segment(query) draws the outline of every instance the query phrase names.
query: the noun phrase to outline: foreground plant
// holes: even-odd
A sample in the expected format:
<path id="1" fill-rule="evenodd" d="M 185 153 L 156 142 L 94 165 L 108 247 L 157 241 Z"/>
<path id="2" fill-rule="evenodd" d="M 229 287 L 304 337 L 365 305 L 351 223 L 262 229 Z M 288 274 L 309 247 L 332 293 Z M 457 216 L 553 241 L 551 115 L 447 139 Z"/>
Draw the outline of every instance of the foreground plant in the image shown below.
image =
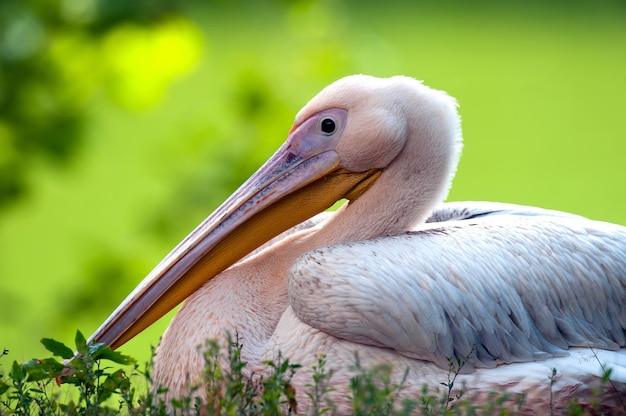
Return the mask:
<path id="1" fill-rule="evenodd" d="M 205 361 L 205 370 L 204 385 L 194 388 L 203 392 L 204 400 L 195 400 L 195 408 L 203 408 L 211 415 L 239 415 L 256 414 L 269 415 L 282 414 L 285 409 L 289 413 L 297 413 L 297 404 L 295 400 L 295 391 L 291 384 L 293 376 L 300 365 L 291 363 L 279 354 L 276 360 L 264 362 L 268 368 L 267 376 L 248 377 L 243 373 L 247 363 L 241 360 L 241 350 L 243 346 L 237 336 L 233 340 L 229 334 L 226 354 L 224 358 L 217 341 L 209 340 L 206 346 L 204 355 Z M 170 403 L 176 407 L 185 408 L 179 400 L 174 400 Z M 221 365 L 226 358 L 226 365 Z"/>
<path id="2" fill-rule="evenodd" d="M 0 379 L 0 391 L 2 398 L 0 404 L 2 412 L 27 415 L 32 413 L 45 414 L 117 414 L 124 407 L 131 411 L 136 392 L 123 369 L 115 369 L 104 364 L 108 362 L 125 365 L 135 364 L 135 360 L 101 344 L 88 345 L 82 333 L 78 331 L 75 338 L 76 356 L 70 347 L 47 337 L 41 341 L 45 348 L 52 353 L 53 357 L 40 360 L 33 360 L 20 364 L 14 361 L 7 381 Z M 108 406 L 107 401 L 114 395 L 118 398 L 119 406 L 115 408 Z M 58 400 L 65 388 L 67 402 L 63 403 Z M 66 365 L 57 359 L 72 360 Z M 76 387 L 71 393 L 67 391 L 70 386 Z M 67 387 L 60 388 L 63 382 Z"/>
<path id="3" fill-rule="evenodd" d="M 224 352 L 216 341 L 207 342 L 205 351 L 205 370 L 203 383 L 192 388 L 188 397 L 167 399 L 167 392 L 151 385 L 151 363 L 147 363 L 143 370 L 139 370 L 135 360 L 100 344 L 88 345 L 83 335 L 78 331 L 75 338 L 75 353 L 66 345 L 51 339 L 43 339 L 42 343 L 54 357 L 21 363 L 13 362 L 5 375 L 0 360 L 0 415 L 115 415 L 119 414 L 160 416 L 169 415 L 288 415 L 305 414 L 314 416 L 339 414 L 331 398 L 333 372 L 326 369 L 326 357 L 322 353 L 310 371 L 311 380 L 306 386 L 305 396 L 311 400 L 310 409 L 299 408 L 292 382 L 295 373 L 303 369 L 278 354 L 276 359 L 265 363 L 267 367 L 262 376 L 245 372 L 247 363 L 241 360 L 242 343 L 239 338 L 230 339 Z M 355 362 L 351 368 L 354 375 L 350 381 L 350 394 L 353 415 L 465 415 L 482 414 L 501 415 L 512 414 L 524 407 L 524 396 L 517 396 L 517 407 L 512 409 L 506 404 L 516 400 L 510 393 L 495 391 L 489 394 L 487 403 L 478 408 L 462 391 L 453 396 L 451 392 L 457 376 L 468 358 L 451 360 L 448 380 L 432 387 L 424 386 L 421 396 L 408 398 L 402 396 L 407 373 L 400 383 L 392 383 L 392 366 L 382 365 L 366 368 L 361 365 L 358 355 L 355 355 Z M 563 414 L 574 415 L 602 414 L 602 407 L 592 405 L 582 405 L 573 401 Z M 610 369 L 606 369 L 604 381 L 609 386 Z M 547 376 L 551 383 L 555 382 L 556 373 Z M 0 358 L 4 358 L 9 351 L 1 350 Z M 128 372 L 118 365 L 131 366 Z M 598 390 L 598 399 L 606 392 Z"/>

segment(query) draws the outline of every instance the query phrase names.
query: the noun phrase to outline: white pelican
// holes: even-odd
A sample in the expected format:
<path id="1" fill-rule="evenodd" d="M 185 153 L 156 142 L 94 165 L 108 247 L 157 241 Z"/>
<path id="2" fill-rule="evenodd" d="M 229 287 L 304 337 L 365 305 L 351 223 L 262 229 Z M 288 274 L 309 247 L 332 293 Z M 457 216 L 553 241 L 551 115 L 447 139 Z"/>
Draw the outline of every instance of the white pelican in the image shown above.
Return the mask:
<path id="1" fill-rule="evenodd" d="M 208 338 L 222 338 L 227 331 L 238 332 L 243 344 L 242 357 L 249 371 L 260 372 L 262 360 L 274 358 L 277 351 L 306 368 L 324 351 L 335 374 L 331 381 L 339 414 L 348 412 L 347 387 L 355 350 L 364 365 L 382 361 L 392 363 L 398 375 L 410 368 L 405 395 L 417 397 L 424 382 L 436 386 L 447 381 L 449 359 L 470 357 L 456 384 L 480 399 L 482 393 L 497 387 L 526 393 L 529 407 L 565 404 L 572 396 L 583 396 L 602 371 L 599 362 L 613 368 L 614 386 L 626 380 L 626 228 L 555 211 L 496 203 L 443 203 L 457 165 L 461 147 L 460 123 L 454 99 L 409 77 L 376 78 L 357 74 L 338 80 L 320 92 L 297 115 L 286 142 L 264 166 L 186 238 L 145 278 L 91 338 L 91 342 L 102 342 L 117 348 L 187 298 L 165 333 L 158 348 L 154 371 L 155 382 L 168 388 L 171 396 L 181 395 L 203 374 L 202 348 Z M 311 376 L 302 370 L 293 381 L 302 411 L 308 399 L 303 392 Z M 324 214 L 293 228 L 343 198 L 349 201 L 334 214 Z M 554 386 L 549 383 L 552 367 L 559 371 Z"/>

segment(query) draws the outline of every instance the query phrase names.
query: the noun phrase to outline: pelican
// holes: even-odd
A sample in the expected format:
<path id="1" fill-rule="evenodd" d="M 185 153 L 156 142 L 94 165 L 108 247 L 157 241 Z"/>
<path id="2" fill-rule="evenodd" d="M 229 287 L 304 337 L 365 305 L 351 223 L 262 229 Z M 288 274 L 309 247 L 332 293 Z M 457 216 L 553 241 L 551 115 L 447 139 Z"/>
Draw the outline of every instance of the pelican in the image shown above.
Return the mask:
<path id="1" fill-rule="evenodd" d="M 118 348 L 184 300 L 158 345 L 153 376 L 155 384 L 167 387 L 169 397 L 181 396 L 202 377 L 206 339 L 223 339 L 228 331 L 239 334 L 249 374 L 263 373 L 262 361 L 281 355 L 309 369 L 321 352 L 326 353 L 338 414 L 349 413 L 348 384 L 356 351 L 363 365 L 391 363 L 398 381 L 409 368 L 404 396 L 417 398 L 425 382 L 435 386 L 447 380 L 450 360 L 462 359 L 467 362 L 455 384 L 480 401 L 495 387 L 525 394 L 532 409 L 565 404 L 573 397 L 584 397 L 598 381 L 604 366 L 612 368 L 613 387 L 621 389 L 626 381 L 626 228 L 557 211 L 506 204 L 477 202 L 444 203 L 461 154 L 462 140 L 456 100 L 404 75 L 384 79 L 361 75 L 344 77 L 320 91 L 296 116 L 286 142 L 249 180 L 170 252 L 89 339 Z M 311 375 L 301 370 L 292 380 L 300 410 L 311 400 L 304 394 Z M 323 212 L 341 198 L 348 201 L 333 214 Z M 552 383 L 548 380 L 554 367 L 558 371 Z"/>

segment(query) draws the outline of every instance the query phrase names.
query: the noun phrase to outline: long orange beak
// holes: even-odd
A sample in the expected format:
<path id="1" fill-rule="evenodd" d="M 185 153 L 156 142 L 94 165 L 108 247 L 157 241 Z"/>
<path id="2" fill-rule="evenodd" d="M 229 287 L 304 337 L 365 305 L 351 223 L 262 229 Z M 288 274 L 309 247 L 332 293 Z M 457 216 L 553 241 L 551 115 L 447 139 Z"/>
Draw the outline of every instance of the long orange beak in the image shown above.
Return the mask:
<path id="1" fill-rule="evenodd" d="M 339 157 L 335 150 L 347 123 L 347 111 L 342 109 L 329 109 L 315 115 L 293 129 L 284 145 L 250 178 L 230 197 L 169 253 L 118 307 L 92 336 L 89 341 L 103 343 L 116 349 L 131 339 L 187 298 L 209 280 L 273 237 L 324 210 L 342 198 L 355 199 L 378 178 L 380 171 L 376 169 L 360 172 L 351 172 L 342 168 Z M 334 123 L 335 131 L 329 132 L 328 118 Z"/>

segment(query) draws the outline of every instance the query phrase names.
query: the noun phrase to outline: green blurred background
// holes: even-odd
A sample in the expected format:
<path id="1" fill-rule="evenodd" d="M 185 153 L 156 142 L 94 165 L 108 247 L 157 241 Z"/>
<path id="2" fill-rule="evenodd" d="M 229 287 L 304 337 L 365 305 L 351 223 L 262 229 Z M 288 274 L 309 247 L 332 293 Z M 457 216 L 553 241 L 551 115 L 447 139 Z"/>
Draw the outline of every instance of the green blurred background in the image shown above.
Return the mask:
<path id="1" fill-rule="evenodd" d="M 78 327 L 88 336 L 128 293 L 172 247 L 221 202 L 283 142 L 297 110 L 325 85 L 347 74 L 364 73 L 380 76 L 411 75 L 458 98 L 463 119 L 465 150 L 449 200 L 496 200 L 559 209 L 626 225 L 624 184 L 626 141 L 626 5 L 625 1 L 479 2 L 248 1 L 84 0 L 1 0 L 0 15 L 0 347 L 11 349 L 11 359 L 22 360 L 47 355 L 38 340 L 47 336 L 69 343 Z M 144 360 L 167 324 L 166 318 L 123 348 L 125 352 Z"/>

